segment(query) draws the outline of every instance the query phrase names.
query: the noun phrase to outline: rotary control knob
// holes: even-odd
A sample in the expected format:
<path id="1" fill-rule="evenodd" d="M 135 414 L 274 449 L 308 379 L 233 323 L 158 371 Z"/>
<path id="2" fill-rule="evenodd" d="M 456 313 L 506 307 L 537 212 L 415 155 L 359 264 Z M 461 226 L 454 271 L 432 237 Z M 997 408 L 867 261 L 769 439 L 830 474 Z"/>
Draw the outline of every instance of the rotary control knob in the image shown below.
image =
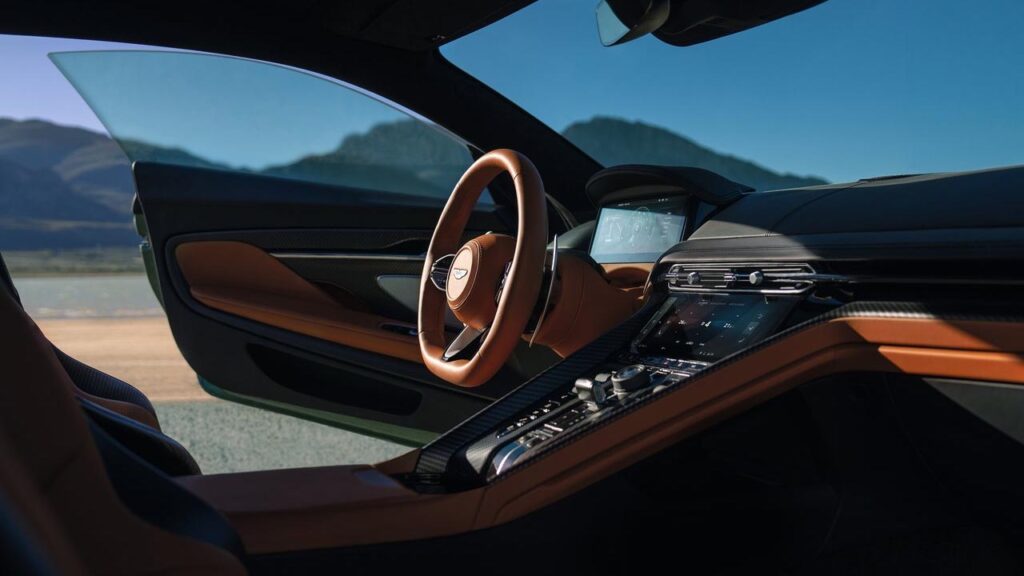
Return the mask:
<path id="1" fill-rule="evenodd" d="M 623 368 L 615 372 L 611 378 L 614 393 L 621 399 L 625 398 L 630 393 L 647 386 L 651 383 L 650 375 L 647 371 L 645 366 L 639 364 L 635 364 Z"/>
<path id="2" fill-rule="evenodd" d="M 758 270 L 755 270 L 749 274 L 748 279 L 749 283 L 753 286 L 757 286 L 763 283 L 764 279 L 764 273 Z"/>
<path id="3" fill-rule="evenodd" d="M 690 271 L 687 275 L 686 279 L 688 284 L 692 286 L 700 285 L 702 279 L 700 273 L 695 271 Z"/>

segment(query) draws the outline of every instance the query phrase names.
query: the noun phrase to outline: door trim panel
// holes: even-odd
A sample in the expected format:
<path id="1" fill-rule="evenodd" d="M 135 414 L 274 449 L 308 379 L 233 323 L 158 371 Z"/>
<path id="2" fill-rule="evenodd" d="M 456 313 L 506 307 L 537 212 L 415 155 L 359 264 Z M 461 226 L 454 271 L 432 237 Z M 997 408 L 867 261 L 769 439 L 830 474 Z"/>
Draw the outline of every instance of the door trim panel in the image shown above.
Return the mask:
<path id="1" fill-rule="evenodd" d="M 172 238 L 167 244 L 165 257 L 170 265 L 166 269 L 170 274 L 171 292 L 195 315 L 213 320 L 228 328 L 241 330 L 250 335 L 287 346 L 297 351 L 307 350 L 341 362 L 359 366 L 369 366 L 391 376 L 409 380 L 417 384 L 423 384 L 451 393 L 490 401 L 503 394 L 511 387 L 521 383 L 521 377 L 505 372 L 500 374 L 493 383 L 471 390 L 457 387 L 433 375 L 420 363 L 397 359 L 275 326 L 210 307 L 194 297 L 187 281 L 174 255 L 178 247 L 186 244 L 209 241 L 218 241 L 228 235 L 223 233 L 184 235 Z M 176 323 L 169 315 L 173 329 Z"/>

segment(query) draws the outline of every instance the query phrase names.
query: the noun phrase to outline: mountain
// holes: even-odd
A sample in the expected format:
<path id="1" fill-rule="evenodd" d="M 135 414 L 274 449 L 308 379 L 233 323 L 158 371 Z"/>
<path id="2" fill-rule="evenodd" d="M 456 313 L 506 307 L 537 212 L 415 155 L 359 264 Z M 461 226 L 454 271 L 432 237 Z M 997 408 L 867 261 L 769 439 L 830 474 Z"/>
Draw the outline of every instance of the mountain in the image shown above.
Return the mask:
<path id="1" fill-rule="evenodd" d="M 589 120 L 570 124 L 561 134 L 604 166 L 638 163 L 692 166 L 706 169 L 759 190 L 766 190 L 827 184 L 826 180 L 819 177 L 777 173 L 747 160 L 716 152 L 704 147 L 685 137 L 661 127 L 609 117 L 595 117 Z"/>
<path id="2" fill-rule="evenodd" d="M 81 128 L 62 126 L 39 120 L 17 121 L 0 117 L 0 249 L 43 249 L 135 245 L 138 241 L 131 224 L 130 205 L 135 190 L 129 163 L 121 148 L 106 135 Z M 470 159 L 467 149 L 450 137 L 416 120 L 376 124 L 364 133 L 346 135 L 333 150 L 262 170 L 263 174 L 328 182 L 343 182 L 350 186 L 405 193 L 434 198 L 446 198 Z M 608 117 L 597 117 L 570 125 L 562 133 L 602 164 L 644 163 L 699 166 L 759 189 L 805 186 L 826 183 L 819 178 L 777 173 L 754 163 L 707 149 L 687 138 L 660 127 Z M 142 142 L 126 141 L 122 144 L 135 156 L 169 163 L 226 168 L 180 149 L 156 146 Z"/>
<path id="3" fill-rule="evenodd" d="M 52 171 L 75 192 L 106 206 L 114 211 L 123 212 L 129 208 L 133 192 L 133 184 L 127 159 L 117 144 L 106 135 L 81 128 L 56 125 L 42 120 L 18 121 L 0 118 L 0 158 L 34 170 Z"/>
<path id="4" fill-rule="evenodd" d="M 114 142 L 105 135 L 84 129 L 57 125 L 41 120 L 18 121 L 0 118 L 0 249 L 76 248 L 103 245 L 131 245 L 137 243 L 130 220 L 130 205 L 133 187 L 128 161 Z"/>
<path id="5" fill-rule="evenodd" d="M 134 187 L 129 161 L 118 145 L 107 135 L 81 128 L 57 125 L 43 120 L 14 120 L 0 117 L 0 249 L 50 249 L 104 246 L 133 246 L 139 242 L 132 225 L 130 211 Z M 178 149 L 158 147 L 143 143 L 128 141 L 124 145 L 135 152 L 165 161 L 195 165 L 218 166 Z"/>
<path id="6" fill-rule="evenodd" d="M 335 150 L 323 154 L 307 156 L 289 164 L 267 168 L 263 172 L 268 174 L 324 182 L 342 182 L 353 187 L 412 194 L 442 199 L 447 198 L 453 185 L 460 178 L 471 158 L 467 149 L 452 138 L 421 122 L 412 120 L 376 124 L 364 133 L 347 135 Z M 397 149 L 402 151 L 401 155 L 394 154 Z"/>

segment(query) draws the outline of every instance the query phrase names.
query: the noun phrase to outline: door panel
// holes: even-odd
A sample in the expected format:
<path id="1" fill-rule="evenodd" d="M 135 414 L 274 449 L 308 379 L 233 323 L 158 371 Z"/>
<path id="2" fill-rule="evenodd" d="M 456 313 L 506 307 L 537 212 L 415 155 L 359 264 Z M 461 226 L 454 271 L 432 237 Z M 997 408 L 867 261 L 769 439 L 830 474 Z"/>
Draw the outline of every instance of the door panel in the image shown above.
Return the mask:
<path id="1" fill-rule="evenodd" d="M 461 421 L 511 389 L 552 359 L 546 351 L 524 350 L 492 383 L 472 390 L 457 388 L 433 376 L 423 367 L 414 335 L 415 311 L 409 307 L 410 280 L 417 289 L 423 251 L 442 207 L 441 203 L 272 177 L 178 166 L 136 163 L 134 171 L 172 332 L 185 357 L 202 378 L 205 388 L 216 395 L 408 443 L 419 443 Z M 500 208 L 486 208 L 474 213 L 467 236 L 510 229 Z"/>
<path id="2" fill-rule="evenodd" d="M 208 307 L 293 332 L 412 362 L 421 361 L 414 324 L 412 333 L 388 329 L 392 327 L 402 327 L 404 323 L 370 312 L 359 300 L 354 307 L 351 298 L 332 295 L 304 279 L 273 256 L 250 244 L 232 241 L 200 241 L 177 243 L 174 250 L 175 261 L 182 273 L 192 298 Z"/>

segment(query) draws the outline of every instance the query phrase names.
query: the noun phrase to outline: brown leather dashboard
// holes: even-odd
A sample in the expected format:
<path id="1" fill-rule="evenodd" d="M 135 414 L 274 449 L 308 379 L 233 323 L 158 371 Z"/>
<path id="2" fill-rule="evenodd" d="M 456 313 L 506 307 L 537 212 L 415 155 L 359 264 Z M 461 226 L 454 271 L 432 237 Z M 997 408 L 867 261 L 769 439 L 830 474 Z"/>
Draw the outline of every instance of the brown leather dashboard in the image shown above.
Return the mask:
<path id="1" fill-rule="evenodd" d="M 486 486 L 454 494 L 423 495 L 406 488 L 387 476 L 412 470 L 416 453 L 376 466 L 348 466 L 189 477 L 180 481 L 226 514 L 237 527 L 249 552 L 256 554 L 430 538 L 494 526 L 528 514 L 577 491 L 719 421 L 809 381 L 832 374 L 860 371 L 887 372 L 1024 384 L 1024 322 L 860 317 L 839 317 L 800 329 L 754 350 L 584 434 L 559 449 L 524 462 Z"/>

